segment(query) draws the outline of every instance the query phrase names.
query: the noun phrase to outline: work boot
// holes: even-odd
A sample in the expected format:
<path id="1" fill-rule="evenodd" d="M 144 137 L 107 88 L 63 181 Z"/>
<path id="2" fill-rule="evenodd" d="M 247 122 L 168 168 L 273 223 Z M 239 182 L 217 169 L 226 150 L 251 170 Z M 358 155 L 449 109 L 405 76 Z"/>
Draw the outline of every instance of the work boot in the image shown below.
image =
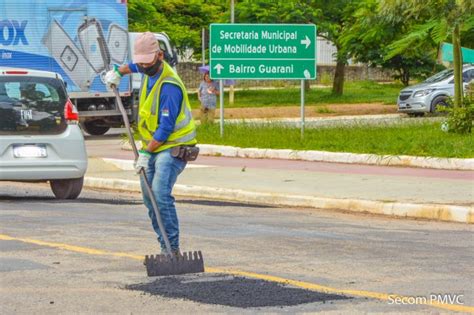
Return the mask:
<path id="1" fill-rule="evenodd" d="M 178 249 L 172 249 L 172 251 L 171 251 L 173 256 L 177 258 L 178 258 L 182 255 L 181 254 L 179 247 Z M 161 255 L 163 255 L 167 256 L 168 254 L 167 250 L 166 249 L 162 249 L 161 251 Z"/>

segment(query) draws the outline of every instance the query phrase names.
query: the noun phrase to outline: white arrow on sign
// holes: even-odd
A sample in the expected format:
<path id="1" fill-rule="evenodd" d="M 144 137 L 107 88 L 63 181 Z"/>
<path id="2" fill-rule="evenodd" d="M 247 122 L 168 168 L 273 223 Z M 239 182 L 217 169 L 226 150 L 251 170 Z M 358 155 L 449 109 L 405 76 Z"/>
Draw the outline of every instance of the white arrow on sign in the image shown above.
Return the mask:
<path id="1" fill-rule="evenodd" d="M 221 64 L 218 64 L 213 68 L 216 69 L 218 75 L 221 74 L 221 70 L 225 69 L 224 68 Z"/>
<path id="2" fill-rule="evenodd" d="M 300 40 L 302 41 L 299 43 L 306 45 L 305 49 L 306 47 L 306 49 L 310 46 L 311 42 L 311 41 L 307 35 L 306 35 L 304 40 Z"/>
<path id="3" fill-rule="evenodd" d="M 311 78 L 311 74 L 310 74 L 309 70 L 305 69 L 304 72 L 304 76 L 306 79 L 310 79 Z"/>

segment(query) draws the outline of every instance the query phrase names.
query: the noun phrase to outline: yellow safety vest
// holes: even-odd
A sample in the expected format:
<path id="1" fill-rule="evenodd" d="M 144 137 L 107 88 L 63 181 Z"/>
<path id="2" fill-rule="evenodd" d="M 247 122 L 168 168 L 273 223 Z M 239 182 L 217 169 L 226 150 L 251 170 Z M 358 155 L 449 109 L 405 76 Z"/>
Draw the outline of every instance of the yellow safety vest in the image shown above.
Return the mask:
<path id="1" fill-rule="evenodd" d="M 164 83 L 169 83 L 177 85 L 181 90 L 183 94 L 183 101 L 181 105 L 181 109 L 176 121 L 174 130 L 170 135 L 164 144 L 154 151 L 155 153 L 180 145 L 193 145 L 197 143 L 196 136 L 196 130 L 194 121 L 191 114 L 191 109 L 186 89 L 182 81 L 173 69 L 165 62 L 163 62 L 163 70 L 159 78 L 148 95 L 146 94 L 148 83 L 148 76 L 144 75 L 139 92 L 139 103 L 138 124 L 137 128 L 142 142 L 142 147 L 145 148 L 152 139 L 155 132 L 159 126 L 158 120 L 160 109 L 160 104 L 159 104 L 161 88 Z"/>

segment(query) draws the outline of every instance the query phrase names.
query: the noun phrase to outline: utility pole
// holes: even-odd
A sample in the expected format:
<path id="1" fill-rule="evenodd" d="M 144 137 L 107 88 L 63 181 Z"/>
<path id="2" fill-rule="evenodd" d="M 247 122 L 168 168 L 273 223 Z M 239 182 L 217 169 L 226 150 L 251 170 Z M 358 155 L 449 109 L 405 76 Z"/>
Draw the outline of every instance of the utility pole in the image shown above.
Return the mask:
<path id="1" fill-rule="evenodd" d="M 202 31 L 202 66 L 205 66 L 205 29 L 203 26 Z"/>
<path id="2" fill-rule="evenodd" d="M 235 23 L 234 7 L 234 0 L 231 0 L 231 23 Z"/>
<path id="3" fill-rule="evenodd" d="M 234 103 L 234 86 L 232 83 L 229 88 L 229 105 L 233 105 Z M 235 23 L 234 4 L 234 0 L 231 0 L 231 22 L 232 24 Z"/>

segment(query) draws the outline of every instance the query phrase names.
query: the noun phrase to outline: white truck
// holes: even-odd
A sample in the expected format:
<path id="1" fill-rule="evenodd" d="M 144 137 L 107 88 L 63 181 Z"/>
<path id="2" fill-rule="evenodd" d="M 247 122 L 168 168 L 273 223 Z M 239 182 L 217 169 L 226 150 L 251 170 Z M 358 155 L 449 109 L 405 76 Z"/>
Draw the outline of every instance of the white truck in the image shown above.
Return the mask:
<path id="1" fill-rule="evenodd" d="M 129 61 L 131 48 L 130 42 L 137 35 L 128 31 L 127 0 L 1 0 L 0 5 L 0 66 L 57 72 L 64 78 L 69 96 L 78 109 L 81 125 L 86 132 L 92 135 L 100 135 L 105 133 L 112 127 L 120 127 L 123 123 L 121 115 L 116 105 L 113 93 L 107 89 L 103 81 L 106 67 L 98 43 L 98 38 L 102 38 L 106 44 L 106 49 L 113 64 L 121 64 Z M 135 76 L 133 81 L 129 76 L 120 83 L 119 90 L 124 105 L 133 121 L 134 115 L 132 80 L 136 87 L 140 77 Z M 170 46 L 168 37 L 163 34 L 157 34 L 160 45 L 165 51 L 166 59 L 171 63 L 177 59 Z"/>

